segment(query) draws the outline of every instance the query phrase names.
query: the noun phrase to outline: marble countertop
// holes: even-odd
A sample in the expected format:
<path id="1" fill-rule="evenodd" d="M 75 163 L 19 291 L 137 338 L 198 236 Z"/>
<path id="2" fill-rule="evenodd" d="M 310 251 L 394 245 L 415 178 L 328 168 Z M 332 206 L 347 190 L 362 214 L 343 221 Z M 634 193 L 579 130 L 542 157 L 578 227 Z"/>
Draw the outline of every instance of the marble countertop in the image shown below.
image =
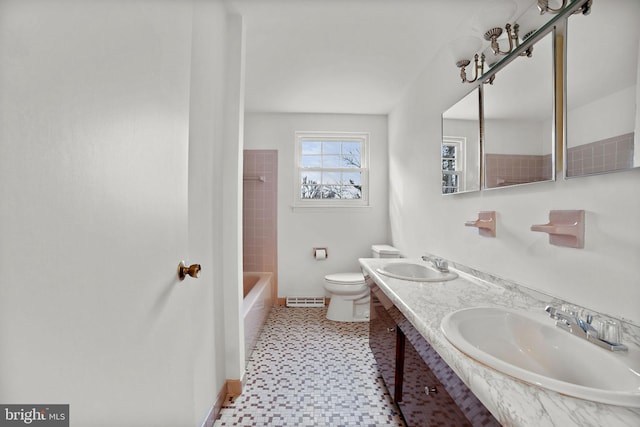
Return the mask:
<path id="1" fill-rule="evenodd" d="M 466 356 L 451 344 L 444 335 L 440 327 L 441 320 L 449 313 L 463 308 L 484 306 L 505 307 L 538 314 L 549 304 L 560 306 L 562 301 L 516 284 L 450 262 L 449 267 L 460 275 L 453 281 L 434 283 L 418 283 L 391 278 L 377 273 L 376 269 L 391 262 L 407 262 L 426 263 L 420 259 L 402 258 L 398 259 L 363 258 L 359 260 L 365 274 L 369 275 L 437 352 L 495 417 L 502 424 L 508 426 L 552 426 L 635 427 L 640 426 L 640 408 L 629 408 L 599 403 L 571 397 L 526 383 L 492 369 Z M 636 326 L 624 324 L 623 341 L 633 353 L 640 352 L 640 332 Z M 606 367 L 594 365 L 593 369 L 601 369 L 606 376 Z"/>

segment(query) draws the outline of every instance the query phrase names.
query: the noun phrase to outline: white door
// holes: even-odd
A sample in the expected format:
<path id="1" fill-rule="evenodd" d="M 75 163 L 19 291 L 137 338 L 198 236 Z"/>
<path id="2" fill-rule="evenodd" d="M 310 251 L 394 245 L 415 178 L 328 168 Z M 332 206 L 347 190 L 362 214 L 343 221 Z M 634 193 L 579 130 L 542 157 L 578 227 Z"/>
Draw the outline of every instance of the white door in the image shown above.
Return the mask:
<path id="1" fill-rule="evenodd" d="M 69 403 L 73 425 L 103 425 L 107 419 L 132 425 L 184 425 L 193 418 L 192 337 L 188 313 L 199 308 L 190 283 L 177 281 L 177 263 L 187 255 L 188 199 L 187 195 L 191 6 L 186 2 L 82 2 L 64 0 L 56 1 L 4 1 L 0 6 L 0 343 L 0 403 Z"/>

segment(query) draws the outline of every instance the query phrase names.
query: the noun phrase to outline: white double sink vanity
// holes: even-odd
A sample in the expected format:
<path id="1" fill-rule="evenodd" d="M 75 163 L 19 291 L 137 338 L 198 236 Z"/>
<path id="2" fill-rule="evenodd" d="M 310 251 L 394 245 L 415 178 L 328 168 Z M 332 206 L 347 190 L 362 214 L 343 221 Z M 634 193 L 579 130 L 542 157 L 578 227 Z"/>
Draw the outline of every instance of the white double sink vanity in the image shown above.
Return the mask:
<path id="1" fill-rule="evenodd" d="M 494 423 L 513 426 L 640 426 L 640 327 L 620 321 L 623 345 L 599 340 L 590 326 L 559 311 L 564 302 L 534 290 L 458 265 L 423 257 L 423 259 L 359 259 L 362 269 L 372 290 L 371 331 L 371 345 L 381 370 L 389 367 L 391 373 L 383 377 L 409 424 L 413 425 L 410 405 L 405 409 L 397 387 L 403 376 L 424 378 L 423 373 L 411 374 L 411 360 L 379 360 L 376 350 L 380 346 L 373 330 L 378 327 L 381 308 L 396 310 L 398 320 L 390 327 L 384 327 L 383 332 L 396 333 L 401 337 L 388 340 L 388 346 L 404 347 L 404 338 L 415 330 L 434 354 L 461 385 L 468 387 L 474 396 L 495 419 Z M 437 393 L 436 387 L 424 383 L 424 403 Z M 468 425 L 487 423 L 467 413 Z M 447 381 L 437 386 L 452 395 L 461 392 L 449 390 Z M 430 356 L 421 356 L 428 365 Z M 406 378 L 407 384 L 416 379 Z"/>

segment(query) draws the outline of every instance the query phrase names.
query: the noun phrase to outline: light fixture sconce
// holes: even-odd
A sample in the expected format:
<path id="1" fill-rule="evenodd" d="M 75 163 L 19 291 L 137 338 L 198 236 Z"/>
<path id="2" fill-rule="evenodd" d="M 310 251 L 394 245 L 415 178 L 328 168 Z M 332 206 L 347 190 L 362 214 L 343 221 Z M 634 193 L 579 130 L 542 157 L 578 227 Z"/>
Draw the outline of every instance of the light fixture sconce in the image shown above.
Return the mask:
<path id="1" fill-rule="evenodd" d="M 490 42 L 491 48 L 495 55 L 507 55 L 520 45 L 519 30 L 519 24 L 512 25 L 508 23 L 505 26 L 506 37 L 507 37 L 509 44 L 509 50 L 505 51 L 501 51 L 498 39 L 503 33 L 502 28 L 496 27 L 489 29 L 484 35 L 484 39 Z M 523 56 L 532 57 L 533 47 L 531 47 L 519 55 Z M 522 41 L 526 40 L 535 31 L 531 31 L 523 36 Z"/>
<path id="2" fill-rule="evenodd" d="M 484 53 L 480 55 L 480 58 L 478 54 L 474 54 L 474 75 L 473 79 L 469 80 L 466 73 L 466 67 L 470 65 L 471 61 L 467 59 L 459 60 L 456 62 L 456 66 L 460 69 L 460 76 L 463 83 L 472 83 L 476 81 L 478 77 L 484 73 L 485 56 Z"/>
<path id="3" fill-rule="evenodd" d="M 568 0 L 563 0 L 561 6 L 557 8 L 553 8 L 549 6 L 549 0 L 537 0 L 537 5 L 541 15 L 546 13 L 557 14 L 563 11 L 568 4 Z M 574 12 L 576 14 L 581 13 L 584 15 L 588 15 L 591 10 L 593 0 L 587 0 L 584 5 Z"/>

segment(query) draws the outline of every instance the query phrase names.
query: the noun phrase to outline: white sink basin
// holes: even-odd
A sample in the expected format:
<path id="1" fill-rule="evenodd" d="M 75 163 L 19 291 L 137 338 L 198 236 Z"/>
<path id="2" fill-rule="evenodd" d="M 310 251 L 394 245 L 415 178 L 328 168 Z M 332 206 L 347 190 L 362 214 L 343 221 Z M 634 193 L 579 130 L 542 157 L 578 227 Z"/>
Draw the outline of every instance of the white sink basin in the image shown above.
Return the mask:
<path id="1" fill-rule="evenodd" d="M 398 263 L 390 263 L 377 269 L 378 272 L 386 276 L 398 279 L 419 282 L 439 282 L 452 280 L 458 277 L 458 273 L 452 272 L 444 273 L 421 264 L 405 262 L 400 262 Z"/>
<path id="2" fill-rule="evenodd" d="M 554 321 L 544 314 L 538 315 L 500 308 L 479 307 L 461 310 L 451 313 L 444 318 L 441 325 L 444 334 L 452 344 L 467 355 L 488 366 L 523 381 L 567 395 L 597 402 L 630 407 L 640 407 L 640 359 L 636 351 L 622 352 L 611 352 L 556 327 Z"/>

